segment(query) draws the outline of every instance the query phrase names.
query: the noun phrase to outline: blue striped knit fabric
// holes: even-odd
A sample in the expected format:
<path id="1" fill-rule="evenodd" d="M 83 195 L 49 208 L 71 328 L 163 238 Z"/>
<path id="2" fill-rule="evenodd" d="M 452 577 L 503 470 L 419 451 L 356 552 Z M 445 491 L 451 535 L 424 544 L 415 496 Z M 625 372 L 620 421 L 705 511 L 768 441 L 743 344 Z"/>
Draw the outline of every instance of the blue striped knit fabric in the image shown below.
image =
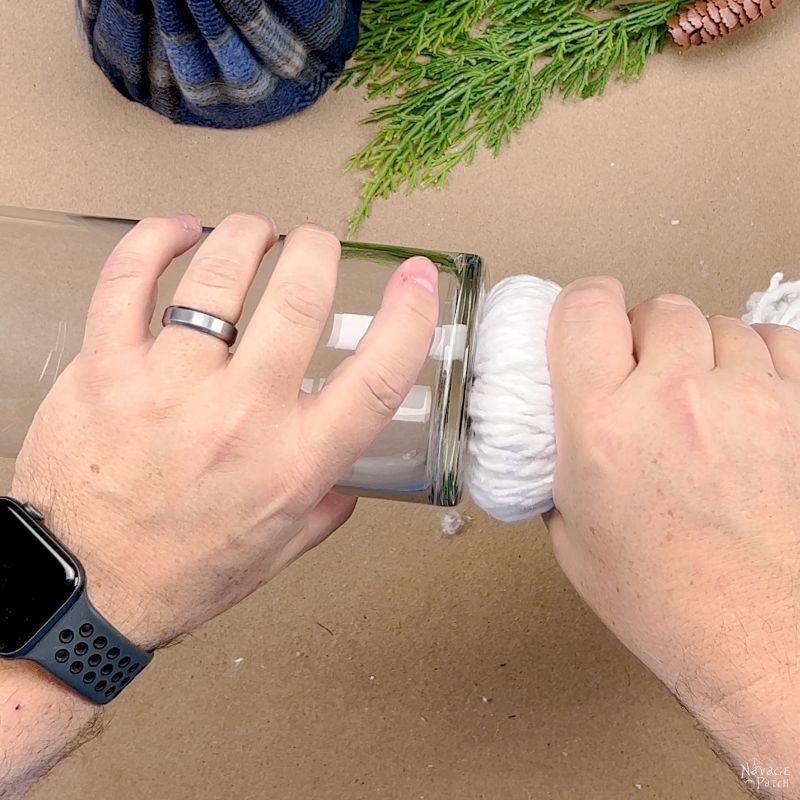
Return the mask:
<path id="1" fill-rule="evenodd" d="M 361 0 L 76 0 L 80 27 L 93 58 L 111 82 L 124 96 L 150 107 L 175 122 L 223 128 L 249 127 L 288 116 L 312 104 L 337 76 L 356 46 Z"/>

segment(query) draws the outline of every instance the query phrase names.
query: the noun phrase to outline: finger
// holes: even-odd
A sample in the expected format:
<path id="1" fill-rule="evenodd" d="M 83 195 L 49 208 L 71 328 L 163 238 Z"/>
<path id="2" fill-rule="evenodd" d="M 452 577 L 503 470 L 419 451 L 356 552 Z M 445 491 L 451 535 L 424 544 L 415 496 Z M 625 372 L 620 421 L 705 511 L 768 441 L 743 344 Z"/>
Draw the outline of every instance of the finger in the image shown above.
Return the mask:
<path id="1" fill-rule="evenodd" d="M 354 511 L 357 501 L 357 497 L 344 495 L 330 491 L 316 506 L 308 517 L 306 523 L 300 531 L 282 550 L 273 569 L 275 574 L 301 556 L 321 543 L 332 533 L 346 523 Z"/>
<path id="2" fill-rule="evenodd" d="M 176 290 L 172 303 L 201 311 L 235 324 L 239 321 L 247 293 L 265 253 L 277 241 L 277 232 L 273 221 L 263 215 L 238 213 L 227 217 L 210 234 L 192 259 Z M 169 362 L 176 368 L 191 369 L 193 373 L 226 364 L 230 350 L 224 341 L 180 325 L 169 325 L 159 335 L 153 349 L 153 357 Z"/>
<path id="3" fill-rule="evenodd" d="M 631 327 L 633 338 L 634 352 L 639 368 L 654 373 L 710 370 L 714 368 L 714 345 L 711 330 L 705 316 L 691 300 L 679 295 L 661 295 L 643 302 L 630 312 Z"/>
<path id="4" fill-rule="evenodd" d="M 333 301 L 340 256 L 340 243 L 334 235 L 315 225 L 303 225 L 292 231 L 287 237 L 280 257 L 268 285 L 229 367 L 244 378 L 244 383 L 257 389 L 261 394 L 283 403 L 296 401 L 298 391 L 329 315 Z"/>
<path id="5" fill-rule="evenodd" d="M 775 367 L 765 340 L 749 325 L 739 319 L 722 316 L 713 316 L 707 320 L 712 333 L 716 366 L 726 370 L 750 374 L 774 373 Z"/>
<path id="6" fill-rule="evenodd" d="M 549 320 L 547 340 L 548 359 L 556 405 L 578 405 L 591 394 L 600 391 L 613 391 L 623 382 L 635 367 L 633 356 L 630 326 L 626 311 L 624 289 L 617 279 L 606 277 L 580 279 L 565 288 L 556 299 Z"/>
<path id="7" fill-rule="evenodd" d="M 412 387 L 427 357 L 438 316 L 438 271 L 426 257 L 413 257 L 400 266 L 388 282 L 381 307 L 354 354 L 340 364 L 327 380 L 321 394 L 305 398 L 303 411 L 308 443 L 332 480 L 339 478 L 372 442 L 391 419 Z"/>
<path id="8" fill-rule="evenodd" d="M 117 353 L 121 350 L 142 345 L 151 340 L 150 325 L 155 304 L 158 278 L 174 258 L 191 248 L 201 236 L 201 227 L 195 216 L 183 214 L 170 218 L 154 218 L 142 220 L 120 240 L 103 266 L 89 308 L 83 345 L 94 353 L 103 351 Z"/>
<path id="9" fill-rule="evenodd" d="M 324 541 L 328 536 L 347 522 L 355 509 L 358 497 L 345 495 L 331 491 L 321 500 L 311 513 L 301 534 L 298 538 L 298 555 L 301 555 Z"/>
<path id="10" fill-rule="evenodd" d="M 769 324 L 757 324 L 752 326 L 756 333 L 760 335 L 769 350 L 772 362 L 780 377 L 789 380 L 800 380 L 800 332 L 789 326 Z"/>

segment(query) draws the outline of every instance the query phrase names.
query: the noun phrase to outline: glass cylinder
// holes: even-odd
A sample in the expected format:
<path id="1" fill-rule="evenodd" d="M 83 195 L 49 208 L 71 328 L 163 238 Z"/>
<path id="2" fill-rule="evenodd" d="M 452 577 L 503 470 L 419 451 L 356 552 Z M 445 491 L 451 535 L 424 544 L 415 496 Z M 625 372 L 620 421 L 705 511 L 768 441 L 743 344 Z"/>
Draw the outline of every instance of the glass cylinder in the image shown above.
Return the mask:
<path id="1" fill-rule="evenodd" d="M 389 425 L 338 484 L 337 489 L 361 495 L 450 506 L 460 500 L 467 425 L 466 396 L 470 383 L 477 310 L 484 283 L 482 259 L 470 254 L 437 252 L 401 247 L 344 242 L 333 309 L 302 386 L 302 392 L 319 392 L 330 372 L 355 349 L 380 305 L 383 290 L 394 268 L 409 256 L 427 255 L 440 271 L 439 322 L 428 357 L 414 387 Z M 0 295 L 3 304 L 0 319 L 0 456 L 15 457 L 39 405 L 61 372 L 80 349 L 88 306 L 99 270 L 114 245 L 134 225 L 133 221 L 0 207 Z M 168 269 L 161 280 L 153 329 L 156 333 L 164 307 L 170 304 L 178 282 L 195 249 L 191 250 Z M 238 327 L 244 330 L 282 249 L 281 242 L 265 256 Z"/>

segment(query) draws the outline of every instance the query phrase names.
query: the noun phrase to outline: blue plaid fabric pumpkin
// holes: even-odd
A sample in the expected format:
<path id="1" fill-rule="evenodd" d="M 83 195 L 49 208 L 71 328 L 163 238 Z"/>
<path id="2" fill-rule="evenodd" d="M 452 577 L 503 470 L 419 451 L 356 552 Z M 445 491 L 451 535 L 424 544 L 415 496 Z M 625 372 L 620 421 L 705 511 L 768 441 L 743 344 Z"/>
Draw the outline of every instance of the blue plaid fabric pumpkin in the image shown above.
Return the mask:
<path id="1" fill-rule="evenodd" d="M 280 119 L 311 105 L 337 77 L 356 46 L 361 0 L 76 0 L 80 26 L 92 57 L 118 91 L 130 99 L 146 105 L 175 122 L 223 128 L 246 127 Z"/>

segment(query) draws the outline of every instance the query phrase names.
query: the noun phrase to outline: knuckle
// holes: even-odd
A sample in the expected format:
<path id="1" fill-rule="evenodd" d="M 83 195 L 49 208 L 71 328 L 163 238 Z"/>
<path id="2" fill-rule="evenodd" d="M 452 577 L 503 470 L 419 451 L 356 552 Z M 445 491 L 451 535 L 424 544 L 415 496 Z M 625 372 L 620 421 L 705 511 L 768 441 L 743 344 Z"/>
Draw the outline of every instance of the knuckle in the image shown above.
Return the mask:
<path id="1" fill-rule="evenodd" d="M 129 251 L 122 251 L 114 254 L 105 262 L 100 277 L 101 281 L 107 285 L 139 280 L 143 277 L 145 270 L 145 264 L 140 255 Z"/>
<path id="2" fill-rule="evenodd" d="M 254 221 L 259 221 L 263 220 L 259 216 L 245 212 L 239 211 L 230 214 L 224 219 L 228 223 L 233 223 L 249 225 Z"/>
<path id="3" fill-rule="evenodd" d="M 708 318 L 708 324 L 713 328 L 726 328 L 745 329 L 750 328 L 743 321 L 737 318 L 724 315 L 713 315 Z"/>
<path id="4" fill-rule="evenodd" d="M 151 390 L 145 396 L 140 399 L 140 407 L 139 412 L 143 422 L 147 425 L 151 424 L 157 426 L 173 423 L 177 417 L 179 417 L 184 406 L 184 400 L 180 393 L 173 387 L 162 386 Z"/>
<path id="5" fill-rule="evenodd" d="M 239 212 L 235 212 L 225 218 L 226 225 L 235 227 L 239 229 L 252 229 L 256 227 L 269 229 L 271 231 L 275 231 L 275 225 L 271 218 L 257 213 Z"/>
<path id="6" fill-rule="evenodd" d="M 800 331 L 787 325 L 777 324 L 770 324 L 765 326 L 770 333 L 778 337 L 785 338 L 792 341 L 797 341 L 800 337 Z"/>
<path id="7" fill-rule="evenodd" d="M 429 302 L 420 302 L 411 298 L 407 299 L 404 306 L 404 314 L 409 325 L 416 327 L 433 330 L 437 323 L 438 319 L 438 308 L 436 303 L 434 297 L 426 292 L 424 299 Z"/>
<path id="8" fill-rule="evenodd" d="M 612 417 L 606 403 L 599 398 L 587 397 L 582 412 L 575 425 L 574 432 L 579 438 L 581 458 L 584 468 L 596 477 L 615 474 L 617 461 L 624 449 L 620 427 Z"/>
<path id="9" fill-rule="evenodd" d="M 114 385 L 118 378 L 117 362 L 99 357 L 84 347 L 64 374 L 72 374 L 76 380 L 83 398 L 94 405 L 98 405 L 108 398 L 109 391 Z"/>
<path id="10" fill-rule="evenodd" d="M 293 458 L 285 460 L 284 468 L 279 473 L 274 475 L 270 488 L 270 503 L 290 520 L 296 519 L 306 514 L 309 508 L 314 506 L 318 500 L 323 487 L 332 482 L 339 476 L 328 477 L 324 459 L 320 454 L 320 442 L 312 435 L 308 436 L 299 428 L 294 439 Z"/>
<path id="11" fill-rule="evenodd" d="M 242 267 L 237 262 L 224 256 L 212 255 L 197 257 L 192 264 L 188 276 L 189 280 L 194 284 L 205 289 L 229 291 L 237 287 L 241 279 Z"/>
<path id="12" fill-rule="evenodd" d="M 173 220 L 168 218 L 156 217 L 144 217 L 136 224 L 135 229 L 144 229 L 151 230 L 157 233 L 165 233 L 171 230 Z"/>
<path id="13" fill-rule="evenodd" d="M 599 309 L 617 307 L 619 303 L 619 295 L 616 289 L 602 282 L 594 280 L 575 284 L 564 296 L 561 306 L 562 310 L 568 318 L 575 315 L 583 316 L 587 313 Z"/>
<path id="14" fill-rule="evenodd" d="M 234 463 L 242 457 L 252 439 L 252 426 L 246 413 L 240 409 L 234 409 L 225 415 L 224 421 L 217 425 L 212 433 L 209 450 L 214 464 L 218 466 L 224 464 Z"/>
<path id="15" fill-rule="evenodd" d="M 621 282 L 617 278 L 610 276 L 598 276 L 592 277 L 580 278 L 572 282 L 565 287 L 562 293 L 565 297 L 574 294 L 596 291 L 618 296 L 624 294 L 624 288 Z"/>
<path id="16" fill-rule="evenodd" d="M 771 324 L 767 325 L 758 326 L 759 332 L 763 333 L 765 337 L 770 345 L 774 344 L 781 347 L 790 347 L 800 349 L 800 331 L 785 325 L 777 325 Z"/>
<path id="17" fill-rule="evenodd" d="M 392 416 L 400 406 L 405 396 L 403 382 L 394 371 L 381 364 L 374 364 L 362 373 L 363 390 L 361 394 L 362 401 L 370 412 L 376 413 L 382 416 Z"/>
<path id="18" fill-rule="evenodd" d="M 303 459 L 298 459 L 287 468 L 280 477 L 276 479 L 276 495 L 279 500 L 278 505 L 292 519 L 299 518 L 315 505 L 319 498 L 322 481 L 320 475 L 321 469 Z"/>
<path id="19" fill-rule="evenodd" d="M 673 421 L 691 447 L 702 445 L 708 416 L 716 405 L 709 400 L 701 378 L 695 375 L 679 375 L 664 382 L 661 392 L 661 405 L 665 418 Z"/>
<path id="20" fill-rule="evenodd" d="M 702 407 L 702 389 L 699 376 L 692 374 L 680 374 L 675 375 L 664 381 L 663 388 L 664 396 L 667 402 L 672 403 L 679 403 L 683 405 L 694 407 Z"/>
<path id="21" fill-rule="evenodd" d="M 692 374 L 681 374 L 664 381 L 662 390 L 664 399 L 667 404 L 693 409 L 702 407 L 702 390 L 699 377 Z"/>
<path id="22" fill-rule="evenodd" d="M 741 398 L 742 407 L 746 410 L 749 418 L 759 422 L 769 424 L 781 419 L 786 415 L 785 405 L 781 398 L 774 390 L 771 384 L 764 381 L 750 379 L 742 382 L 737 391 L 737 395 Z"/>
<path id="23" fill-rule="evenodd" d="M 676 306 L 685 308 L 687 307 L 691 308 L 695 306 L 694 302 L 690 299 L 680 294 L 665 293 L 654 296 L 649 302 L 653 305 L 662 307 L 665 306 L 669 307 Z"/>
<path id="24" fill-rule="evenodd" d="M 313 223 L 305 223 L 294 228 L 290 234 L 292 238 L 296 237 L 300 237 L 314 240 L 318 245 L 328 248 L 338 256 L 341 250 L 341 245 L 339 239 L 330 231 L 320 226 Z"/>
<path id="25" fill-rule="evenodd" d="M 590 395 L 584 399 L 584 403 L 577 427 L 580 431 L 583 439 L 592 446 L 602 450 L 611 448 L 611 436 L 615 427 L 608 417 L 604 402 L 594 395 Z"/>
<path id="26" fill-rule="evenodd" d="M 631 320 L 641 324 L 646 324 L 651 317 L 677 312 L 683 312 L 697 307 L 690 299 L 678 294 L 659 294 L 645 300 L 636 306 L 630 313 Z"/>
<path id="27" fill-rule="evenodd" d="M 326 321 L 329 314 L 329 304 L 321 292 L 315 288 L 298 282 L 282 282 L 276 287 L 277 307 L 280 314 L 288 321 L 293 324 L 315 329 L 321 327 Z"/>

